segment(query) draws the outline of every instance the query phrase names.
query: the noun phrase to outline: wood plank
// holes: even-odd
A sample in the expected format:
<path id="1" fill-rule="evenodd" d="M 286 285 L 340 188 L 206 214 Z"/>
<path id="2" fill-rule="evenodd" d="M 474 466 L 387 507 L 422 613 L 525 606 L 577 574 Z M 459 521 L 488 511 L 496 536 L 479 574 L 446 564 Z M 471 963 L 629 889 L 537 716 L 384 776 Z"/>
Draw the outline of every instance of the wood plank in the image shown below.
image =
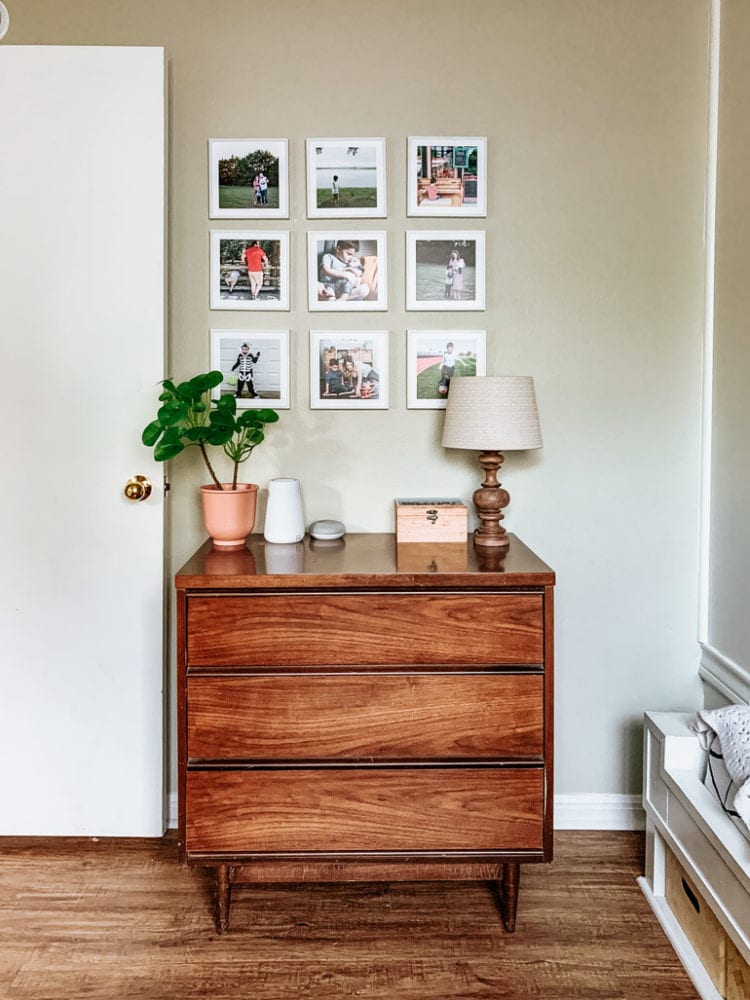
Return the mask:
<path id="1" fill-rule="evenodd" d="M 544 649 L 543 597 L 537 593 L 335 593 L 321 597 L 304 593 L 277 595 L 256 594 L 188 597 L 187 657 L 189 666 L 344 666 L 542 664 Z"/>
<path id="2" fill-rule="evenodd" d="M 542 675 L 393 674 L 389 675 L 194 677 L 188 678 L 188 757 L 209 760 L 350 758 L 355 759 L 440 758 L 445 759 L 541 756 L 543 749 Z"/>
<path id="3" fill-rule="evenodd" d="M 187 775 L 187 808 L 186 845 L 188 852 L 223 852 L 234 854 L 261 852 L 309 852 L 448 851 L 539 850 L 543 847 L 543 768 L 374 768 L 231 771 L 189 771 Z"/>
<path id="4" fill-rule="evenodd" d="M 214 932 L 212 882 L 207 873 L 176 864 L 176 835 L 155 841 L 67 839 L 0 840 L 0 990 L 5 1000 L 55 1000 L 84 997 L 88 1000 L 205 1000 L 281 1000 L 331 1000 L 335 997 L 366 997 L 370 1000 L 500 1000 L 655 1000 L 697 1000 L 697 995 L 634 880 L 643 870 L 643 834 L 603 832 L 557 832 L 555 863 L 523 867 L 516 933 L 510 936 L 501 929 L 496 896 L 482 882 L 264 886 L 238 889 L 233 895 L 231 930 L 222 938 Z"/>

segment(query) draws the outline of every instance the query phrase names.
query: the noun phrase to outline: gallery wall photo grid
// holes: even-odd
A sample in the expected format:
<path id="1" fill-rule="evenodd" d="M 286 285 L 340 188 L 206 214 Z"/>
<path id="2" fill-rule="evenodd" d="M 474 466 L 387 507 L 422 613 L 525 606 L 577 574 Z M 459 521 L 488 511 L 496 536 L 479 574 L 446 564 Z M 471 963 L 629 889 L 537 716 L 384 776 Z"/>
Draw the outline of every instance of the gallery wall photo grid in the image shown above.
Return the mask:
<path id="1" fill-rule="evenodd" d="M 287 139 L 208 139 L 209 176 L 209 217 L 213 219 L 230 218 L 289 218 L 289 176 Z"/>
<path id="2" fill-rule="evenodd" d="M 307 218 L 358 218 L 386 216 L 386 165 L 385 138 L 308 138 L 306 143 L 307 199 Z"/>

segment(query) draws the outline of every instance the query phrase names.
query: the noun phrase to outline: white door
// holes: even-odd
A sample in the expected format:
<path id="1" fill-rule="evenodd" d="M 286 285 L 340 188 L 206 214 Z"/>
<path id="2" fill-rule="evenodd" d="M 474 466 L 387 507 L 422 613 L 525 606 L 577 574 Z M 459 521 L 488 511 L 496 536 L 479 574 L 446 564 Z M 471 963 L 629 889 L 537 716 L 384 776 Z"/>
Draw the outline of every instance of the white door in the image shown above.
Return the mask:
<path id="1" fill-rule="evenodd" d="M 0 47 L 0 527 L 3 534 L 0 567 L 0 835 L 161 835 L 164 830 L 163 779 L 163 472 L 140 442 L 140 430 L 152 418 L 164 353 L 164 57 L 160 48 L 4 46 Z M 125 500 L 122 487 L 131 474 L 147 474 L 155 484 L 152 496 L 142 503 Z"/>

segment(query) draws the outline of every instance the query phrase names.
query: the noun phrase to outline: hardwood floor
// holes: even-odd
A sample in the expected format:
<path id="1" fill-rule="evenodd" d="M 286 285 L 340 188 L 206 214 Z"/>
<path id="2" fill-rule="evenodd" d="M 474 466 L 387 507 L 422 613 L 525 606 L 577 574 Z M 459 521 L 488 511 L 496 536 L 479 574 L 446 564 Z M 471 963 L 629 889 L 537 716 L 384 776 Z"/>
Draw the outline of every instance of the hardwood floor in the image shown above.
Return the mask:
<path id="1" fill-rule="evenodd" d="M 503 933 L 496 902 L 485 883 L 458 883 L 262 886 L 235 889 L 230 932 L 220 938 L 214 929 L 211 883 L 203 872 L 178 866 L 173 833 L 161 841 L 0 838 L 0 996 L 5 1000 L 192 1000 L 199 997 L 220 1000 L 326 1000 L 361 997 L 382 1000 L 525 1000 L 529 998 L 619 1000 L 694 1000 L 698 996 L 634 881 L 642 871 L 642 833 L 557 833 L 554 864 L 523 867 L 516 934 Z"/>

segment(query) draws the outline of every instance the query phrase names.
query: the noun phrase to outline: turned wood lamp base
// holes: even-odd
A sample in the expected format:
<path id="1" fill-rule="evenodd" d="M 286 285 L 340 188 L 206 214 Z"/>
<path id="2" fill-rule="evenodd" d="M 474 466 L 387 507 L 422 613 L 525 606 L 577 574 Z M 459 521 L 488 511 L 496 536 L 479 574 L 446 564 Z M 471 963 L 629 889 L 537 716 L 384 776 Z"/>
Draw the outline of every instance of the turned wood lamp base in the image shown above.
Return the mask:
<path id="1" fill-rule="evenodd" d="M 482 451 L 479 456 L 479 462 L 486 476 L 482 484 L 473 494 L 473 499 L 480 522 L 480 527 L 474 532 L 474 544 L 477 548 L 502 550 L 509 548 L 509 539 L 505 529 L 500 523 L 504 518 L 502 511 L 508 504 L 510 499 L 509 494 L 499 483 L 497 475 L 505 457 L 498 451 Z"/>

